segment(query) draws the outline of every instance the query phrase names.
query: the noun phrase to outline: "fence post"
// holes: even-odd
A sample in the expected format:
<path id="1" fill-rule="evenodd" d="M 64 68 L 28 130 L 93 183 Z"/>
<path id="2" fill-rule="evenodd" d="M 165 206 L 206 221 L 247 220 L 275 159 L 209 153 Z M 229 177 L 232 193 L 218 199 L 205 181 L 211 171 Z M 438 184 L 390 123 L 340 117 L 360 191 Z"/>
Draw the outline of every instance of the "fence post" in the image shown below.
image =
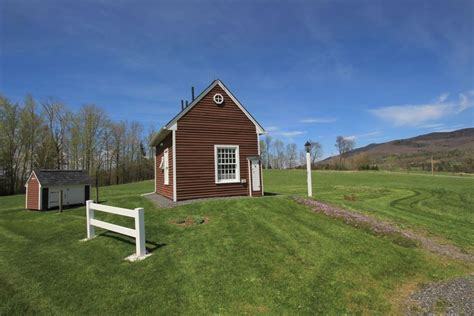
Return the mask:
<path id="1" fill-rule="evenodd" d="M 94 202 L 91 200 L 87 200 L 86 203 L 86 216 L 87 224 L 86 222 L 87 228 L 87 239 L 91 239 L 95 237 L 95 228 L 92 224 L 91 226 L 91 219 L 94 219 L 94 211 L 91 205 Z"/>
<path id="2" fill-rule="evenodd" d="M 144 209 L 142 208 L 134 208 L 137 213 L 135 217 L 136 240 L 136 254 L 138 258 L 142 258 L 146 256 L 145 239 L 144 215 Z"/>

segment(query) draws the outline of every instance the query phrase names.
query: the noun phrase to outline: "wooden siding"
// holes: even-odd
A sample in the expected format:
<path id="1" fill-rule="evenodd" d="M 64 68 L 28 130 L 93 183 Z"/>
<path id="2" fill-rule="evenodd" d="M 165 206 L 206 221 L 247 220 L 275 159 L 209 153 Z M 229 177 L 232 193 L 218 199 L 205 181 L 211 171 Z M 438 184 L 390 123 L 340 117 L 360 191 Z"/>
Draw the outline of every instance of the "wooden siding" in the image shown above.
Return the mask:
<path id="1" fill-rule="evenodd" d="M 258 156 L 258 139 L 255 126 L 231 99 L 220 86 L 216 86 L 197 104 L 184 116 L 178 122 L 178 127 L 176 133 L 176 158 L 177 200 L 209 197 L 249 195 L 249 187 L 250 183 L 247 157 Z M 240 153 L 240 179 L 247 179 L 245 184 L 237 183 L 215 184 L 215 168 L 214 145 L 238 145 Z M 221 93 L 224 97 L 224 104 L 219 106 L 213 102 L 214 93 Z M 261 191 L 253 191 L 252 196 L 261 196 Z"/>
<path id="2" fill-rule="evenodd" d="M 40 200 L 39 192 L 40 190 L 39 183 L 34 174 L 32 174 L 27 184 L 28 188 L 27 189 L 26 204 L 26 208 L 29 209 L 35 210 L 39 210 L 39 198 Z"/>
<path id="3" fill-rule="evenodd" d="M 173 176 L 173 155 L 172 136 L 171 132 L 162 142 L 163 146 L 158 145 L 156 148 L 156 179 L 155 177 L 156 185 L 156 193 L 164 196 L 170 199 L 173 199 L 173 185 L 174 181 Z M 164 184 L 164 170 L 160 168 L 160 163 L 163 156 L 166 148 L 168 148 L 169 172 L 169 184 L 167 185 Z"/>

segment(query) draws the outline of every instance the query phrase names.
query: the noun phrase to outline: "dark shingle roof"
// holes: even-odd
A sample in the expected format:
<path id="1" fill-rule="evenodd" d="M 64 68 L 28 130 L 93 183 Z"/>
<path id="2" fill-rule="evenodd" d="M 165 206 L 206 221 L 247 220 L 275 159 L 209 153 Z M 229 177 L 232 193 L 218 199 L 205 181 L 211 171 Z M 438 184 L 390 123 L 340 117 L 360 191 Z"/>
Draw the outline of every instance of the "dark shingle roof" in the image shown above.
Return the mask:
<path id="1" fill-rule="evenodd" d="M 44 169 L 34 170 L 38 179 L 42 186 L 54 186 L 71 185 L 90 184 L 91 180 L 87 172 L 82 170 L 66 170 Z"/>

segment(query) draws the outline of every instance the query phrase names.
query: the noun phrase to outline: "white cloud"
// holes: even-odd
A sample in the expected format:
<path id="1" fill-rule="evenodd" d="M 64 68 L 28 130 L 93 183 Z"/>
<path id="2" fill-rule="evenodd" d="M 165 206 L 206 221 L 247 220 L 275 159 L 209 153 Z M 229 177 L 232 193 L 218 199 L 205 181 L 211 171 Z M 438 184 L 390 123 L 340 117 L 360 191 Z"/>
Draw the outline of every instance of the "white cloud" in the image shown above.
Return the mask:
<path id="1" fill-rule="evenodd" d="M 352 135 L 348 136 L 344 136 L 345 139 L 349 140 L 353 140 L 355 141 L 356 139 L 365 138 L 367 137 L 380 135 L 383 133 L 380 131 L 372 131 L 374 132 L 370 132 L 361 134 Z"/>
<path id="2" fill-rule="evenodd" d="M 432 124 L 427 124 L 419 126 L 420 128 L 433 129 L 442 128 L 446 125 L 442 123 L 434 123 Z"/>
<path id="3" fill-rule="evenodd" d="M 306 133 L 305 131 L 283 131 L 278 133 L 278 134 L 282 135 L 282 136 L 290 138 L 293 137 L 302 135 Z"/>
<path id="4" fill-rule="evenodd" d="M 273 132 L 278 130 L 280 129 L 276 126 L 268 126 L 267 128 L 266 126 L 266 131 L 269 132 Z"/>
<path id="5" fill-rule="evenodd" d="M 280 136 L 288 139 L 289 140 L 293 140 L 294 137 L 299 136 L 306 134 L 306 131 L 296 130 L 281 130 L 279 127 L 275 126 L 271 126 L 265 129 L 270 135 L 275 136 Z"/>
<path id="6" fill-rule="evenodd" d="M 371 113 L 381 119 L 391 123 L 395 126 L 410 126 L 419 127 L 428 123 L 437 121 L 448 116 L 458 114 L 474 106 L 474 91 L 469 91 L 469 92 L 459 94 L 459 100 L 448 102 L 448 94 L 443 94 L 437 98 L 436 102 L 429 104 L 407 105 L 399 105 L 391 106 L 370 110 Z"/>
<path id="7" fill-rule="evenodd" d="M 301 119 L 300 122 L 303 123 L 329 123 L 334 122 L 338 119 L 334 118 L 309 118 L 305 119 Z"/>

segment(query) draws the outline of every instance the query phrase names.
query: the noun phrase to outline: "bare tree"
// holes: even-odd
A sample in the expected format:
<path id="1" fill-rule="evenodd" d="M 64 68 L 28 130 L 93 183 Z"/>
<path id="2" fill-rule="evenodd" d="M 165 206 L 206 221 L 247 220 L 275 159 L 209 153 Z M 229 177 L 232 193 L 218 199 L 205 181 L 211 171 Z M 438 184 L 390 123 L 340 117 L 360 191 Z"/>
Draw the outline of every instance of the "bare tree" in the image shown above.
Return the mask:
<path id="1" fill-rule="evenodd" d="M 103 131 L 106 120 L 106 116 L 103 110 L 94 105 L 85 105 L 80 108 L 79 114 L 80 120 L 83 124 L 82 129 L 82 140 L 84 156 L 84 168 L 87 170 L 91 170 L 95 167 L 94 164 L 95 160 L 94 157 L 102 157 L 102 148 L 99 147 L 100 138 Z"/>
<path id="2" fill-rule="evenodd" d="M 342 160 L 342 159 L 346 158 L 347 153 L 353 149 L 354 149 L 355 143 L 353 139 L 341 136 L 337 136 L 335 145 L 338 150 L 339 154 L 339 161 L 341 164 Z"/>
<path id="3" fill-rule="evenodd" d="M 319 142 L 310 140 L 309 142 L 310 144 L 311 165 L 314 166 L 317 160 L 318 160 L 323 156 L 323 152 L 321 144 Z"/>
<path id="4" fill-rule="evenodd" d="M 9 194 L 14 194 L 17 188 L 18 178 L 18 172 L 20 165 L 21 144 L 19 134 L 19 129 L 20 113 L 18 105 L 11 104 L 8 99 L 1 97 L 0 100 L 0 145 L 0 163 L 3 169 L 3 172 L 6 178 L 6 192 Z"/>
<path id="5" fill-rule="evenodd" d="M 274 156 L 274 160 L 273 167 L 278 168 L 276 169 L 281 169 L 285 167 L 285 144 L 280 140 L 278 139 L 274 141 L 273 145 L 275 153 Z"/>
<path id="6" fill-rule="evenodd" d="M 266 135 L 264 140 L 265 146 L 266 163 L 266 167 L 267 169 L 271 169 L 272 168 L 271 163 L 272 143 L 273 144 L 272 138 L 270 135 Z"/>
<path id="7" fill-rule="evenodd" d="M 291 144 L 287 144 L 286 149 L 287 167 L 290 168 L 295 168 L 297 164 L 298 152 L 297 145 L 294 143 L 289 143 Z"/>
<path id="8" fill-rule="evenodd" d="M 50 144 L 53 149 L 54 157 L 56 161 L 55 166 L 56 169 L 60 169 L 63 167 L 64 159 L 64 154 L 65 136 L 68 123 L 68 116 L 65 109 L 64 105 L 60 102 L 57 101 L 52 98 L 49 98 L 42 102 L 43 109 L 45 115 L 49 133 L 49 138 Z"/>

